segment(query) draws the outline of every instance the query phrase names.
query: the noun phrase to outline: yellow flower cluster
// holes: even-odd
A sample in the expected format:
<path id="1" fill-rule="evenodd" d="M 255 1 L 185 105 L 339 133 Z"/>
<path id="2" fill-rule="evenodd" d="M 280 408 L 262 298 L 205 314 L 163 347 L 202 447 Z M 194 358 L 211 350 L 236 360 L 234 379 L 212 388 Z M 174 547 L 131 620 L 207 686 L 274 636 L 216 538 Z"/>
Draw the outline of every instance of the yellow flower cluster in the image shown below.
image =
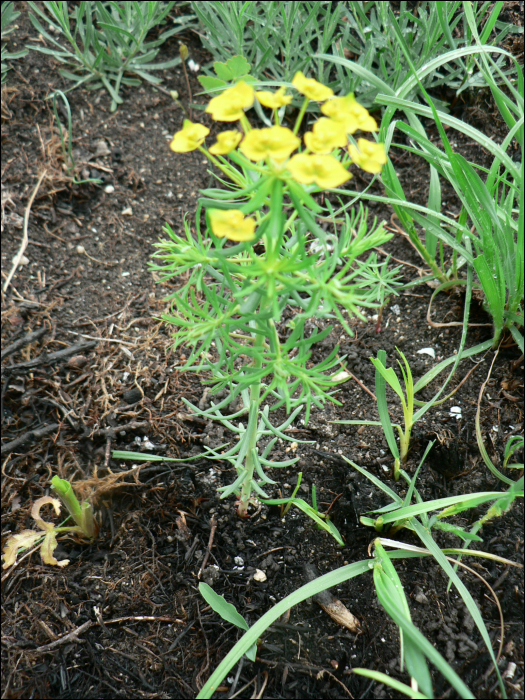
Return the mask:
<path id="1" fill-rule="evenodd" d="M 335 98 L 332 90 L 314 79 L 308 79 L 299 70 L 291 83 L 305 98 L 299 121 L 309 100 L 322 103 L 321 110 L 323 115 L 304 136 L 305 152 L 291 156 L 302 142 L 291 129 L 277 125 L 270 128 L 251 129 L 244 112 L 253 106 L 255 99 L 266 108 L 276 110 L 291 103 L 292 96 L 286 94 L 286 87 L 281 87 L 277 92 L 263 91 L 255 92 L 252 86 L 242 81 L 211 99 L 205 111 L 216 121 L 231 122 L 240 121 L 244 131 L 230 130 L 218 134 L 216 143 L 207 151 L 201 146 L 209 132 L 208 127 L 185 120 L 181 131 L 175 134 L 169 147 L 175 152 L 183 153 L 198 149 L 215 156 L 226 156 L 238 147 L 244 156 L 255 163 L 262 161 L 273 162 L 277 167 L 286 169 L 294 180 L 305 185 L 314 184 L 323 189 L 337 188 L 353 176 L 332 153 L 337 149 L 346 147 L 353 162 L 365 171 L 378 174 L 387 161 L 384 145 L 359 138 L 356 146 L 348 143 L 348 136 L 359 130 L 369 132 L 378 131 L 376 120 L 357 102 L 353 94 Z M 215 210 L 209 210 L 210 224 L 214 235 L 236 241 L 247 241 L 255 238 L 255 220 L 244 216 L 239 210 Z"/>

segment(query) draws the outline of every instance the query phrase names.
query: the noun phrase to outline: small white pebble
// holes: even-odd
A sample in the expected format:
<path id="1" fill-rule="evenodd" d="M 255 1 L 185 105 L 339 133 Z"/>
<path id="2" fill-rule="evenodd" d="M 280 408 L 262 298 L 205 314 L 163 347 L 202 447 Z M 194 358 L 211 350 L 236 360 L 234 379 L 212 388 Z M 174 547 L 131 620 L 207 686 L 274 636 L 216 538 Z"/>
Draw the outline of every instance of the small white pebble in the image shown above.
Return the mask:
<path id="1" fill-rule="evenodd" d="M 121 211 L 122 216 L 123 215 L 130 216 L 134 215 L 131 207 L 128 207 Z"/>
<path id="2" fill-rule="evenodd" d="M 242 557 L 238 556 L 237 555 L 234 559 L 234 563 L 238 566 L 244 566 L 244 561 Z"/>
<path id="3" fill-rule="evenodd" d="M 126 277 L 130 275 L 130 272 L 122 272 L 121 276 L 124 277 Z"/>
<path id="4" fill-rule="evenodd" d="M 115 189 L 113 185 L 107 185 L 104 190 L 106 192 L 104 193 L 110 194 L 114 193 Z"/>
<path id="5" fill-rule="evenodd" d="M 261 583 L 266 581 L 267 577 L 264 571 L 257 569 L 253 577 L 253 580 Z"/>
<path id="6" fill-rule="evenodd" d="M 21 266 L 23 266 L 29 264 L 30 261 L 29 260 L 25 255 L 22 255 L 20 259 L 18 264 Z M 13 264 L 15 261 L 17 256 L 14 256 L 12 260 Z"/>
<path id="7" fill-rule="evenodd" d="M 79 254 L 83 254 L 85 253 L 85 249 L 84 246 L 80 245 L 79 244 L 76 248 L 76 252 Z"/>

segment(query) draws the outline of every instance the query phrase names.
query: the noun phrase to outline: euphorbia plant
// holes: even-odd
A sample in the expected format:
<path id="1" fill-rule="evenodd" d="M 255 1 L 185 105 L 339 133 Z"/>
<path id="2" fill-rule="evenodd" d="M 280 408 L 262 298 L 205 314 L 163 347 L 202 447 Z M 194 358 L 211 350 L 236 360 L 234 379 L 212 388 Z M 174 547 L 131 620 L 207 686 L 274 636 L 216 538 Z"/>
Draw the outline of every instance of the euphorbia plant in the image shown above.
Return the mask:
<path id="1" fill-rule="evenodd" d="M 361 209 L 336 223 L 328 199 L 323 207 L 313 195 L 339 187 L 353 176 L 347 171 L 352 161 L 368 172 L 379 173 L 386 160 L 384 145 L 361 138 L 356 143 L 348 138 L 358 131 L 377 131 L 376 122 L 352 95 L 336 98 L 330 88 L 298 72 L 292 82 L 274 91 L 258 91 L 242 80 L 211 99 L 205 111 L 216 121 L 238 124 L 220 133 L 209 150 L 204 144 L 210 130 L 206 126 L 186 120 L 171 142 L 171 149 L 179 154 L 199 149 L 226 177 L 218 176 L 225 189 L 204 189 L 197 210 L 194 233 L 186 220 L 184 236 L 165 226 L 169 239 L 159 242 L 153 269 L 163 272 L 163 280 L 188 272 L 188 281 L 172 295 L 172 313 L 162 318 L 177 327 L 175 347 L 183 344 L 193 349 L 183 369 L 210 372 L 211 394 L 226 390 L 228 396 L 204 411 L 185 400 L 195 414 L 220 422 L 239 438 L 226 452 L 207 447 L 206 457 L 229 461 L 236 468 L 236 479 L 221 490 L 221 499 L 233 493 L 238 496 L 238 515 L 247 517 L 253 497 L 269 498 L 263 487 L 272 482 L 262 467 L 285 467 L 298 461 L 298 457 L 279 462 L 271 461 L 270 452 L 278 439 L 294 440 L 285 432 L 305 405 L 304 424 L 308 422 L 312 403 L 320 408 L 327 399 L 338 404 L 333 395 L 337 384 L 330 374 L 340 363 L 336 348 L 317 366 L 310 361 L 312 346 L 330 333 L 331 326 L 320 332 L 308 318 L 336 318 L 351 336 L 348 315 L 365 319 L 361 307 L 376 307 L 377 289 L 363 287 L 362 269 L 354 264 L 358 256 L 392 238 L 381 225 L 367 229 L 367 211 Z M 285 91 L 293 87 L 305 97 L 292 129 L 280 123 L 292 96 Z M 272 128 L 252 128 L 246 113 L 256 101 L 271 112 Z M 322 115 L 304 135 L 304 146 L 298 135 L 310 101 L 319 103 Z M 285 405 L 288 418 L 277 428 L 269 420 L 269 399 L 273 399 L 271 411 Z M 295 316 L 286 328 L 280 325 L 285 307 L 294 307 Z M 332 222 L 333 234 L 327 234 L 317 220 Z M 226 416 L 223 410 L 235 404 L 234 414 Z M 258 444 L 261 439 L 270 439 L 261 452 Z M 205 231 L 200 224 L 203 209 L 205 213 Z M 247 423 L 235 421 L 247 415 Z"/>

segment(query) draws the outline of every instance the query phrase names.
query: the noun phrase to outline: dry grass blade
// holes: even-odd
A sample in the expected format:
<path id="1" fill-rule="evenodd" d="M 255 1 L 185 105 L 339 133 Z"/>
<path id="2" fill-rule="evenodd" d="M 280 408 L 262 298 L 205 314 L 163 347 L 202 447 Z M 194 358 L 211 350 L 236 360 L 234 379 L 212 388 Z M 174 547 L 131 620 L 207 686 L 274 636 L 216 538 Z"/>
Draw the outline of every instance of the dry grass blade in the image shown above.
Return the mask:
<path id="1" fill-rule="evenodd" d="M 43 179 L 47 173 L 45 169 L 41 174 L 35 187 L 32 193 L 25 211 L 22 242 L 13 262 L 13 265 L 5 282 L 2 289 L 3 293 L 6 292 L 13 277 L 19 265 L 28 244 L 28 227 L 29 217 L 32 205 Z"/>

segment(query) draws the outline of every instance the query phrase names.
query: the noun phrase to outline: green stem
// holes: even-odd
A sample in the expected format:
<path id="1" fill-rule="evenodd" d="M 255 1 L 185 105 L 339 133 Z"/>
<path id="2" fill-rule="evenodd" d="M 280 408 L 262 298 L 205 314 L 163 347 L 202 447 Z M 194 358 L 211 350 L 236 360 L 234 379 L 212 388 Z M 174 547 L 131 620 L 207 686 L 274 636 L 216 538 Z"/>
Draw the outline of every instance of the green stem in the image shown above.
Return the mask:
<path id="1" fill-rule="evenodd" d="M 231 180 L 237 185 L 242 188 L 246 187 L 246 183 L 241 180 L 236 178 L 234 174 L 234 169 L 228 169 L 223 166 L 218 160 L 203 147 L 199 145 L 198 149 L 218 168 Z"/>
<path id="2" fill-rule="evenodd" d="M 245 466 L 247 473 L 242 486 L 240 497 L 240 503 L 237 511 L 239 516 L 244 518 L 248 516 L 248 510 L 252 488 L 251 486 L 255 464 L 253 457 L 253 451 L 257 444 L 257 439 L 260 397 L 261 381 L 259 380 L 250 387 L 250 404 L 248 424 L 246 430 L 248 434 L 248 445 Z M 262 349 L 263 339 L 263 334 L 255 334 L 254 344 L 254 348 Z M 261 354 L 257 354 L 254 361 L 255 368 L 260 368 L 262 364 Z"/>
<path id="3" fill-rule="evenodd" d="M 307 106 L 309 102 L 309 98 L 305 97 L 295 124 L 293 131 L 294 135 L 296 135 L 300 127 L 303 118 L 306 111 Z"/>

